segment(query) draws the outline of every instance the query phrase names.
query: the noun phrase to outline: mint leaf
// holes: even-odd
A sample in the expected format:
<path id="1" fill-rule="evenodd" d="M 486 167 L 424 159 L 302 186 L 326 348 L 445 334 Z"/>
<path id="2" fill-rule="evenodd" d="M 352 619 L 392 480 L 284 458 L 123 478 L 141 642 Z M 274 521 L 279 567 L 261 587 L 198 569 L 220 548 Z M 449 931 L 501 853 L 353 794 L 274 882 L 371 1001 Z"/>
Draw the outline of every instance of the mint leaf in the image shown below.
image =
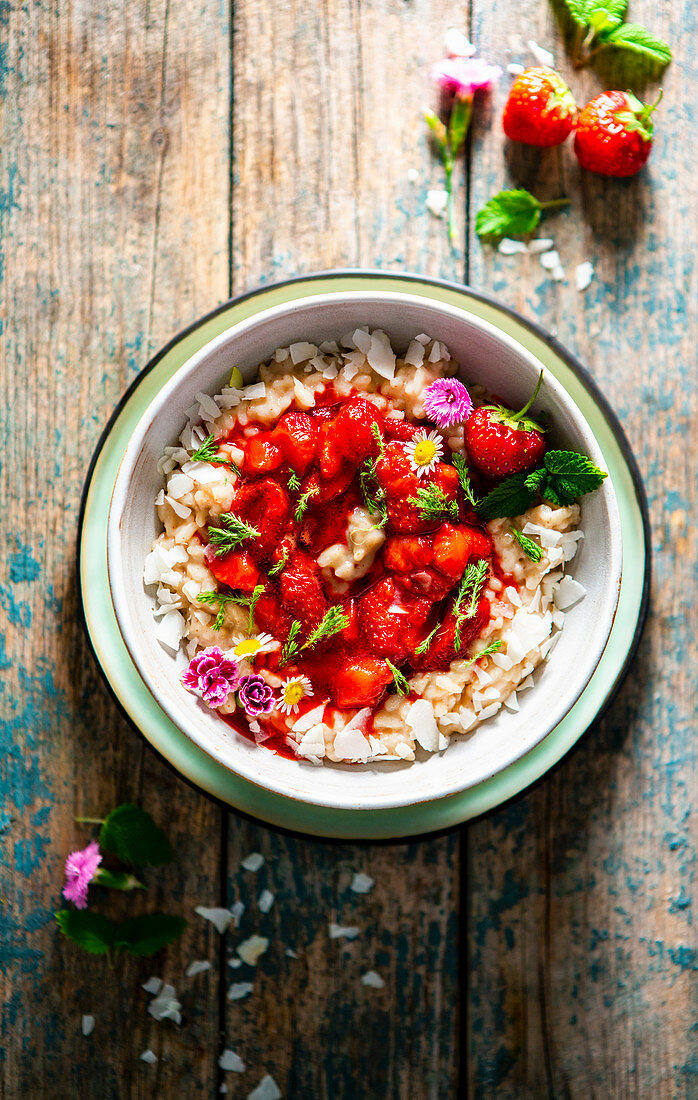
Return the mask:
<path id="1" fill-rule="evenodd" d="M 580 496 L 593 491 L 601 485 L 607 474 L 598 468 L 587 456 L 572 451 L 548 451 L 544 458 L 544 464 L 550 475 L 540 490 L 541 495 L 559 505 L 571 504 Z"/>
<path id="2" fill-rule="evenodd" d="M 63 909 L 55 914 L 56 920 L 61 930 L 65 936 L 88 952 L 94 954 L 107 954 L 113 945 L 116 928 L 115 924 L 104 915 L 87 910 L 77 910 Z"/>
<path id="3" fill-rule="evenodd" d="M 123 804 L 110 813 L 101 828 L 99 840 L 101 847 L 113 853 L 121 860 L 136 864 L 147 864 L 158 866 L 173 859 L 172 849 L 165 835 L 147 812 L 132 804 Z"/>
<path id="4" fill-rule="evenodd" d="M 489 239 L 512 235 L 524 235 L 533 231 L 539 224 L 541 215 L 542 205 L 531 193 L 524 189 L 517 189 L 506 191 L 501 191 L 492 197 L 476 215 L 475 226 L 477 234 L 482 238 Z"/>
<path id="5" fill-rule="evenodd" d="M 524 472 L 512 476 L 503 481 L 487 494 L 480 502 L 477 508 L 478 514 L 485 520 L 519 515 L 526 511 L 535 498 L 536 492 L 526 486 L 526 480 L 528 475 Z"/>
<path id="6" fill-rule="evenodd" d="M 603 44 L 634 52 L 648 58 L 663 67 L 670 63 L 673 55 L 669 45 L 655 36 L 642 25 L 630 23 L 624 23 L 609 32 L 598 35 L 605 42 Z"/>
<path id="7" fill-rule="evenodd" d="M 545 468 L 535 470 L 527 476 L 524 483 L 527 488 L 534 492 L 537 492 L 542 484 L 546 481 L 547 475 Z"/>
<path id="8" fill-rule="evenodd" d="M 187 921 L 180 917 L 159 913 L 153 913 L 140 916 L 123 921 L 115 931 L 114 946 L 135 956 L 142 957 L 152 955 L 178 938 L 187 926 Z"/>
<path id="9" fill-rule="evenodd" d="M 574 22 L 583 27 L 590 25 L 597 30 L 609 26 L 616 26 L 623 20 L 627 6 L 628 0 L 565 0 L 565 5 Z"/>
<path id="10" fill-rule="evenodd" d="M 516 528 L 512 526 L 511 533 L 520 546 L 524 553 L 533 561 L 537 563 L 542 559 L 543 553 L 541 547 Z"/>
<path id="11" fill-rule="evenodd" d="M 93 879 L 94 884 L 105 887 L 125 891 L 129 891 L 135 889 L 145 889 L 144 885 L 133 875 L 124 871 L 111 871 L 107 868 L 99 867 Z"/>

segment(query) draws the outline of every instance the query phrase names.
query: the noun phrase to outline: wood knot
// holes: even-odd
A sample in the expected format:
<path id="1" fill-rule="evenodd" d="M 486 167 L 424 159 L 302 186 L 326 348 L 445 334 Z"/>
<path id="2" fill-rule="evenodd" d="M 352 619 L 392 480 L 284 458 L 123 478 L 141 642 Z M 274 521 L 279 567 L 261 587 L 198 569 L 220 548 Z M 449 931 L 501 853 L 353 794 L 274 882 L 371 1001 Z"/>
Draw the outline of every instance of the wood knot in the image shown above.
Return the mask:
<path id="1" fill-rule="evenodd" d="M 162 154 L 166 153 L 169 146 L 169 131 L 165 128 L 159 128 L 154 131 L 151 137 L 151 143 L 154 148 Z"/>

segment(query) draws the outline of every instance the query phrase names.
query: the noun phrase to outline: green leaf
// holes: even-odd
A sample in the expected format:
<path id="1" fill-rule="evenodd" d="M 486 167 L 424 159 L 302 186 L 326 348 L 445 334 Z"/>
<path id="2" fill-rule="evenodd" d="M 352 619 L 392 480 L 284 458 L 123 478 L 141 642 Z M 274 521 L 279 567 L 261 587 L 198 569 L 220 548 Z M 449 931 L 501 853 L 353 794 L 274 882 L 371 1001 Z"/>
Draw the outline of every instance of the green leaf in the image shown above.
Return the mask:
<path id="1" fill-rule="evenodd" d="M 673 55 L 671 49 L 667 43 L 655 36 L 642 25 L 630 23 L 624 23 L 614 29 L 609 33 L 600 36 L 605 44 L 636 53 L 648 58 L 663 67 L 670 63 Z"/>
<path id="2" fill-rule="evenodd" d="M 547 478 L 547 474 L 545 468 L 541 468 L 529 473 L 525 479 L 524 483 L 527 488 L 534 492 L 538 491 Z"/>
<path id="3" fill-rule="evenodd" d="M 116 925 L 104 915 L 87 910 L 77 910 L 63 909 L 55 914 L 56 920 L 61 930 L 65 936 L 91 954 L 107 954 L 113 945 L 116 931 Z"/>
<path id="4" fill-rule="evenodd" d="M 512 526 L 511 534 L 519 544 L 524 553 L 533 561 L 537 563 L 542 559 L 543 553 L 541 547 L 516 528 Z"/>
<path id="5" fill-rule="evenodd" d="M 545 466 L 550 475 L 541 489 L 541 495 L 560 505 L 570 504 L 580 496 L 593 491 L 601 485 L 607 474 L 596 466 L 587 456 L 572 451 L 548 451 L 544 459 Z"/>
<path id="6" fill-rule="evenodd" d="M 101 847 L 113 853 L 121 860 L 136 864 L 147 864 L 158 866 L 173 859 L 172 849 L 165 835 L 147 812 L 132 804 L 123 804 L 111 812 L 102 826 L 99 839 Z"/>
<path id="7" fill-rule="evenodd" d="M 152 913 L 129 919 L 121 923 L 115 931 L 114 947 L 127 951 L 132 955 L 142 957 L 152 955 L 178 938 L 187 926 L 187 921 L 180 917 L 159 913 Z"/>
<path id="8" fill-rule="evenodd" d="M 540 221 L 542 205 L 531 193 L 524 189 L 516 189 L 507 191 L 502 191 L 493 196 L 477 214 L 475 224 L 477 235 L 486 240 L 506 236 L 517 236 L 529 234 L 537 227 Z"/>
<path id="9" fill-rule="evenodd" d="M 503 517 L 517 516 L 525 512 L 535 498 L 536 491 L 526 486 L 527 473 L 518 473 L 500 483 L 484 497 L 477 507 L 478 514 L 485 520 Z"/>
<path id="10" fill-rule="evenodd" d="M 135 889 L 145 889 L 144 885 L 133 875 L 124 871 L 112 871 L 105 868 L 99 867 L 92 881 L 94 884 L 105 887 L 125 891 L 129 891 Z"/>
<path id="11" fill-rule="evenodd" d="M 570 15 L 574 22 L 583 27 L 590 25 L 595 27 L 610 26 L 616 26 L 620 23 L 624 16 L 628 0 L 565 0 L 565 4 Z"/>

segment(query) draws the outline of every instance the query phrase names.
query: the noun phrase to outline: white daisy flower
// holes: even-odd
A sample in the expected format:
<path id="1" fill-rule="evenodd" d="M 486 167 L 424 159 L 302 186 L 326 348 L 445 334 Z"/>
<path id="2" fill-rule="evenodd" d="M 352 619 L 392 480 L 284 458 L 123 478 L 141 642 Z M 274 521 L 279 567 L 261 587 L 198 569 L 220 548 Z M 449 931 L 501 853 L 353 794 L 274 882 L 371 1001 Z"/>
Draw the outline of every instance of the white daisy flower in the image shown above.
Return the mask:
<path id="1" fill-rule="evenodd" d="M 405 444 L 405 451 L 411 462 L 412 467 L 419 477 L 425 476 L 434 469 L 443 456 L 443 441 L 438 432 L 422 430 L 417 432 L 413 439 Z"/>
<path id="2" fill-rule="evenodd" d="M 279 710 L 287 714 L 296 713 L 301 700 L 314 694 L 310 680 L 305 675 L 300 675 L 289 678 L 281 685 L 280 694 L 280 701 L 277 705 Z"/>
<path id="3" fill-rule="evenodd" d="M 260 653 L 266 653 L 278 648 L 279 643 L 267 633 L 260 633 L 250 637 L 239 637 L 236 641 L 230 653 L 240 660 L 246 659 L 250 660 Z"/>

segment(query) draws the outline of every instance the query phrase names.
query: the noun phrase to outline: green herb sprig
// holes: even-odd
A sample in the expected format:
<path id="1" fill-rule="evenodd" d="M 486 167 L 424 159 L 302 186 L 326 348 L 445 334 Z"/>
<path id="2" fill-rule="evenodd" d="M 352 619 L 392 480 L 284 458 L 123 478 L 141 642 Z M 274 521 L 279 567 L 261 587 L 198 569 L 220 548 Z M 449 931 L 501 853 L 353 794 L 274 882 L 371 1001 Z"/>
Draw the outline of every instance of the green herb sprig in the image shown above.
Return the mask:
<path id="1" fill-rule="evenodd" d="M 577 29 L 573 58 L 575 67 L 580 68 L 585 66 L 604 50 L 610 48 L 629 52 L 652 62 L 658 67 L 665 68 L 672 61 L 672 51 L 668 44 L 641 25 L 624 22 L 628 0 L 564 0 L 564 4 Z"/>
<path id="2" fill-rule="evenodd" d="M 221 513 L 219 518 L 223 526 L 219 527 L 207 526 L 209 540 L 215 547 L 216 556 L 220 556 L 238 548 L 246 539 L 257 538 L 261 535 L 258 529 L 248 524 L 233 513 Z"/>
<path id="3" fill-rule="evenodd" d="M 237 475 L 241 477 L 241 471 L 237 464 L 231 459 L 223 457 L 217 455 L 217 446 L 214 441 L 214 436 L 211 434 L 195 452 L 193 452 L 191 457 L 192 461 L 201 461 L 210 463 L 230 466 Z"/>
<path id="4" fill-rule="evenodd" d="M 498 639 L 490 643 L 481 651 L 473 657 L 469 659 L 465 662 L 465 668 L 473 664 L 478 660 L 483 657 L 489 656 L 500 649 L 502 645 L 502 640 Z"/>
<path id="5" fill-rule="evenodd" d="M 281 573 L 286 566 L 289 556 L 289 548 L 283 547 L 282 556 L 280 560 L 268 570 L 268 577 L 273 578 L 281 574 Z"/>
<path id="6" fill-rule="evenodd" d="M 206 604 L 220 604 L 213 626 L 214 630 L 219 631 L 224 624 L 226 608 L 230 602 L 249 609 L 248 627 L 251 632 L 254 628 L 254 611 L 257 603 L 265 589 L 265 584 L 256 585 L 250 597 L 239 591 L 232 591 L 228 593 L 216 592 L 211 591 L 202 593 L 197 596 L 197 601 Z"/>
<path id="7" fill-rule="evenodd" d="M 349 624 L 349 619 L 340 605 L 334 605 L 328 609 L 323 618 L 313 629 L 301 648 L 305 649 L 312 648 L 320 642 L 346 628 Z"/>
<path id="8" fill-rule="evenodd" d="M 450 500 L 439 486 L 431 483 L 427 485 L 418 487 L 416 497 L 409 497 L 407 502 L 417 507 L 421 519 L 427 521 L 437 520 L 444 517 L 458 520 L 458 506 L 456 500 Z"/>
<path id="9" fill-rule="evenodd" d="M 384 659 L 393 676 L 394 686 L 397 693 L 403 696 L 409 694 L 410 689 L 408 681 L 402 672 L 387 658 Z"/>
<path id="10" fill-rule="evenodd" d="M 291 491 L 296 492 L 300 490 L 300 481 L 296 473 L 292 470 L 288 479 L 287 483 L 288 487 Z"/>
<path id="11" fill-rule="evenodd" d="M 554 450 L 546 453 L 543 467 L 529 473 L 524 472 L 513 475 L 503 481 L 481 500 L 477 507 L 478 514 L 485 520 L 521 515 L 530 507 L 538 493 L 544 499 L 559 507 L 570 505 L 579 497 L 597 489 L 608 475 L 596 466 L 587 456 L 571 451 Z"/>
<path id="12" fill-rule="evenodd" d="M 376 477 L 377 459 L 366 459 L 359 471 L 359 479 L 362 496 L 365 506 L 370 513 L 380 517 L 375 526 L 380 529 L 385 525 L 388 519 L 386 497 L 383 489 L 377 483 Z"/>
<path id="13" fill-rule="evenodd" d="M 308 506 L 311 499 L 319 494 L 319 486 L 313 486 L 302 495 L 298 501 L 295 511 L 294 516 L 296 523 L 300 522 Z"/>
<path id="14" fill-rule="evenodd" d="M 302 623 L 298 620 L 294 620 L 291 625 L 287 639 L 282 649 L 280 657 L 280 663 L 282 666 L 288 663 L 297 652 L 299 648 L 298 637 L 302 628 Z"/>
<path id="15" fill-rule="evenodd" d="M 476 563 L 472 563 L 468 565 L 462 576 L 453 609 L 456 620 L 454 639 L 454 646 L 457 653 L 461 643 L 461 628 L 464 622 L 475 615 L 481 592 L 486 580 L 489 570 L 489 562 L 485 559 L 481 559 Z"/>
<path id="16" fill-rule="evenodd" d="M 424 640 L 415 648 L 415 655 L 421 655 L 428 650 L 435 636 L 441 627 L 439 622 Z"/>
<path id="17" fill-rule="evenodd" d="M 457 471 L 462 491 L 466 500 L 475 509 L 479 503 L 473 491 L 468 467 L 464 457 L 458 453 L 454 453 L 452 458 L 453 464 Z"/>
<path id="18" fill-rule="evenodd" d="M 504 237 L 524 236 L 533 232 L 539 224 L 544 211 L 568 205 L 571 199 L 565 197 L 541 202 L 525 189 L 519 189 L 499 191 L 477 213 L 475 223 L 476 232 L 481 239 L 495 241 Z"/>
<path id="19" fill-rule="evenodd" d="M 536 563 L 540 562 L 543 556 L 543 552 L 540 546 L 533 541 L 516 528 L 512 526 L 509 531 L 523 551 L 532 561 Z"/>

